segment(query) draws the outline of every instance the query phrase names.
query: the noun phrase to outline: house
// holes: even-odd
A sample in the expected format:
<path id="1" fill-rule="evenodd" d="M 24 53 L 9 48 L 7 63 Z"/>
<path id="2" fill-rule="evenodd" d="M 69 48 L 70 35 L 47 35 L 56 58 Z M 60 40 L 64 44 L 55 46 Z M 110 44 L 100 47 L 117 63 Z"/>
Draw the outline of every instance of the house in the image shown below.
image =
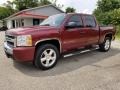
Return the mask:
<path id="1" fill-rule="evenodd" d="M 0 20 L 0 27 L 4 26 L 3 25 L 3 21 Z"/>
<path id="2" fill-rule="evenodd" d="M 21 27 L 26 26 L 30 26 L 39 25 L 43 20 L 52 15 L 57 14 L 64 13 L 64 12 L 55 6 L 51 4 L 49 5 L 48 5 L 37 7 L 24 10 L 14 14 L 5 19 L 6 21 L 6 22 L 8 29 Z"/>

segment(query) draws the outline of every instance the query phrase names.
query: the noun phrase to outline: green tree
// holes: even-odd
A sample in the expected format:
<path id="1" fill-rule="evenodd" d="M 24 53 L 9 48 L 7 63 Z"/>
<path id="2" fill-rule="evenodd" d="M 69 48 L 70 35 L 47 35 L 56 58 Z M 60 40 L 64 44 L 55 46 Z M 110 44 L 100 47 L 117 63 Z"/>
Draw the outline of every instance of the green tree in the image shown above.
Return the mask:
<path id="1" fill-rule="evenodd" d="M 120 18 L 120 0 L 98 0 L 97 5 L 97 9 L 95 9 L 93 14 L 95 15 L 100 24 L 102 24 L 109 25 L 107 24 L 119 25 L 120 23 L 119 19 L 120 20 L 119 16 Z"/>
<path id="2" fill-rule="evenodd" d="M 109 15 L 111 22 L 111 24 L 118 25 L 120 25 L 120 7 L 119 9 L 115 9 L 107 14 Z"/>
<path id="3" fill-rule="evenodd" d="M 38 5 L 40 6 L 52 4 L 59 8 L 62 8 L 64 6 L 60 4 L 57 4 L 57 0 L 40 0 Z"/>
<path id="4" fill-rule="evenodd" d="M 71 7 L 67 7 L 66 9 L 66 13 L 73 13 L 77 10 Z"/>
<path id="5" fill-rule="evenodd" d="M 40 0 L 39 3 L 40 6 L 51 4 L 53 4 L 48 0 Z"/>
<path id="6" fill-rule="evenodd" d="M 115 9 L 119 9 L 120 7 L 120 0 L 98 0 L 98 4 L 97 2 L 98 6 L 98 8 L 104 12 L 107 12 Z"/>
<path id="7" fill-rule="evenodd" d="M 12 8 L 14 8 L 14 6 L 13 2 L 9 1 L 7 1 L 7 2 L 3 4 L 3 5 L 11 11 L 11 13 L 14 13 L 16 11 Z"/>
<path id="8" fill-rule="evenodd" d="M 0 20 L 5 18 L 11 15 L 12 13 L 8 8 L 4 7 L 0 7 Z"/>
<path id="9" fill-rule="evenodd" d="M 35 7 L 38 5 L 38 0 L 14 0 L 13 3 L 14 4 L 16 9 L 19 11 L 30 8 Z"/>
<path id="10" fill-rule="evenodd" d="M 13 2 L 11 2 L 7 5 L 10 6 L 12 3 L 14 5 L 16 10 L 19 11 L 26 9 L 35 7 L 40 6 L 52 4 L 60 8 L 64 6 L 60 4 L 57 4 L 57 0 L 13 0 Z"/>

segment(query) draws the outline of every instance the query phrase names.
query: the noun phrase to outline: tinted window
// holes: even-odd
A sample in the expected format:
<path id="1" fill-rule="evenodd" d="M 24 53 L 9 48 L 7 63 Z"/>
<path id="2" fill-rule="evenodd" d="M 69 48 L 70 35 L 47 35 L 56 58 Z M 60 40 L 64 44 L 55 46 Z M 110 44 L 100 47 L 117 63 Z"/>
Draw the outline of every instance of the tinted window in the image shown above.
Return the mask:
<path id="1" fill-rule="evenodd" d="M 75 15 L 73 16 L 69 19 L 68 23 L 71 22 L 75 22 L 76 26 L 81 26 L 82 28 L 83 24 L 81 17 L 79 15 Z"/>
<path id="2" fill-rule="evenodd" d="M 96 24 L 95 20 L 93 16 L 84 16 L 85 24 L 86 27 L 95 27 L 96 25 Z"/>

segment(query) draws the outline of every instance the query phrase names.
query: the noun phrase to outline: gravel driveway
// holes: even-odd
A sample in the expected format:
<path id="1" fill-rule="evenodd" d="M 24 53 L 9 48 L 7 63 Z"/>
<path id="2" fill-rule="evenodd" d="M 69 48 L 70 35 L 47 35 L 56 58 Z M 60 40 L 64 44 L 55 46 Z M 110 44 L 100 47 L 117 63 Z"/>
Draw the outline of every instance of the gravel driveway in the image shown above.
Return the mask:
<path id="1" fill-rule="evenodd" d="M 46 71 L 42 71 L 35 68 L 33 66 L 31 63 L 19 63 L 5 57 L 5 55 L 3 51 L 3 44 L 4 36 L 4 32 L 0 32 L 0 78 L 0 90 L 120 90 L 120 42 L 118 41 L 114 41 L 112 44 L 112 48 L 109 52 L 103 53 L 105 52 L 100 52 L 96 50 L 90 51 L 82 54 L 78 54 L 70 57 L 65 58 L 61 58 L 58 63 L 56 67 L 50 70 Z"/>

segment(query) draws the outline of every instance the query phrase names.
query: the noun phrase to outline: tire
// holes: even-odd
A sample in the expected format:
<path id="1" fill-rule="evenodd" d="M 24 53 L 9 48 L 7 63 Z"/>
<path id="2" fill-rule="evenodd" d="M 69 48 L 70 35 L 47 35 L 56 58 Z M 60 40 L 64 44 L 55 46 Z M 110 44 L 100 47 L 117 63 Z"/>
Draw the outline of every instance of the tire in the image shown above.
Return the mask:
<path id="1" fill-rule="evenodd" d="M 99 50 L 105 52 L 109 51 L 111 47 L 111 38 L 107 37 L 106 37 L 103 43 L 99 45 Z"/>
<path id="2" fill-rule="evenodd" d="M 34 62 L 34 64 L 36 67 L 41 69 L 42 70 L 47 70 L 53 68 L 57 63 L 58 59 L 60 55 L 58 50 L 54 45 L 50 44 L 43 44 L 45 45 L 40 45 L 42 46 L 38 47 L 38 51 L 37 49 Z"/>

